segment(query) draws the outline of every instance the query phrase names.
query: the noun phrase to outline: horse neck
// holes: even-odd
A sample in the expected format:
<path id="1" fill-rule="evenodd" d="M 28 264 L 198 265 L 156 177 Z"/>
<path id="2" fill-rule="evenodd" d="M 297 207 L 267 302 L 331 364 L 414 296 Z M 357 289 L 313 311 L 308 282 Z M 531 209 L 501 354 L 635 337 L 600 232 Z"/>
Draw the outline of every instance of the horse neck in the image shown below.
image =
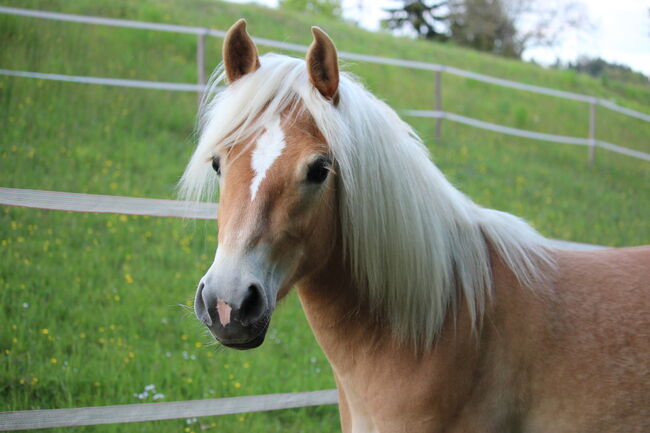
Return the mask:
<path id="1" fill-rule="evenodd" d="M 343 260 L 342 248 L 339 241 L 326 263 L 322 268 L 305 279 L 297 286 L 299 297 L 309 323 L 320 345 L 332 362 L 333 352 L 348 345 L 354 346 L 362 334 L 369 332 L 376 335 L 378 330 L 371 323 L 370 314 L 364 306 L 351 273 Z"/>
<path id="2" fill-rule="evenodd" d="M 384 321 L 374 316 L 363 303 L 348 267 L 343 261 L 342 251 L 336 251 L 325 266 L 298 285 L 298 292 L 302 305 L 315 336 L 329 360 L 339 383 L 349 380 L 363 386 L 364 382 L 382 382 L 385 387 L 401 387 L 405 383 L 411 383 L 414 389 L 427 393 L 446 396 L 446 404 L 459 408 L 477 392 L 483 393 L 481 399 L 494 397 L 498 399 L 502 417 L 507 412 L 520 409 L 526 402 L 517 396 L 524 380 L 516 371 L 526 371 L 523 367 L 531 362 L 525 351 L 534 352 L 531 341 L 538 341 L 535 329 L 543 319 L 540 314 L 544 303 L 540 296 L 522 288 L 514 275 L 494 252 L 490 251 L 493 267 L 495 298 L 486 308 L 482 323 L 477 331 L 472 328 L 470 315 L 462 298 L 457 301 L 455 314 L 448 314 L 441 332 L 433 343 L 423 350 L 417 350 L 396 340 Z M 390 384 L 395 371 L 399 372 L 399 382 Z M 515 305 L 516 309 L 508 308 L 507 304 Z M 500 305 L 496 300 L 506 298 Z M 478 382 L 489 385 L 477 386 Z"/>
<path id="3" fill-rule="evenodd" d="M 344 262 L 345 255 L 339 241 L 326 263 L 320 270 L 312 274 L 297 285 L 298 293 L 304 311 L 316 338 L 336 371 L 348 369 L 350 361 L 371 357 L 376 361 L 380 358 L 394 360 L 396 356 L 401 358 L 401 362 L 416 363 L 428 356 L 407 342 L 399 341 L 388 325 L 388 321 L 370 310 L 354 280 L 349 265 Z M 458 303 L 459 311 L 449 315 L 441 336 L 452 333 L 465 336 L 456 340 L 459 344 L 453 343 L 453 350 L 473 350 L 476 346 L 478 335 L 473 335 L 470 316 L 463 301 Z M 436 350 L 433 346 L 424 350 L 430 353 Z"/>

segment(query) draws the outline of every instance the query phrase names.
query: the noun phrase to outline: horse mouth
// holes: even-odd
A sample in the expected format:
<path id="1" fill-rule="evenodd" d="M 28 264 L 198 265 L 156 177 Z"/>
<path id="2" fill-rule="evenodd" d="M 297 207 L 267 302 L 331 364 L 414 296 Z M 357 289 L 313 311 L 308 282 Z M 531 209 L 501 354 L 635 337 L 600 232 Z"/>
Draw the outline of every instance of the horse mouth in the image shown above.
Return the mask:
<path id="1" fill-rule="evenodd" d="M 247 350 L 256 348 L 260 346 L 264 342 L 265 338 L 266 332 L 263 332 L 254 338 L 246 342 L 242 343 L 221 343 L 226 347 L 239 350 Z"/>
<path id="2" fill-rule="evenodd" d="M 260 323 L 255 328 L 259 329 L 257 335 L 250 339 L 245 341 L 225 341 L 219 338 L 215 335 L 217 339 L 223 346 L 234 349 L 241 350 L 246 350 L 253 349 L 258 347 L 264 342 L 270 321 L 267 317 L 267 319 Z"/>

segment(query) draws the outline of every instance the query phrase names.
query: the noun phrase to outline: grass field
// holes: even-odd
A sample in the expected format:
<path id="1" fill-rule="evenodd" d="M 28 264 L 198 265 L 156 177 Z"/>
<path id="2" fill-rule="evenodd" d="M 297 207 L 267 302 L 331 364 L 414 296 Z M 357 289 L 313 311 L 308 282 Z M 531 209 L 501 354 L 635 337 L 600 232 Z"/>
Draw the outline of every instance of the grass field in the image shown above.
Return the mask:
<path id="1" fill-rule="evenodd" d="M 266 344 L 255 351 L 237 352 L 215 347 L 188 310 L 197 281 L 209 265 L 216 245 L 215 223 L 141 217 L 66 213 L 4 207 L 0 209 L 0 350 L 0 410 L 14 410 L 144 402 L 137 395 L 152 383 L 165 401 L 323 389 L 334 386 L 329 368 L 309 329 L 294 295 L 276 312 Z M 197 95 L 188 93 L 119 88 L 0 77 L 0 186 L 135 196 L 174 198 L 174 186 L 192 150 Z M 481 204 L 521 215 L 550 237 L 615 246 L 650 243 L 650 163 L 599 150 L 594 168 L 586 165 L 586 149 L 504 136 L 445 122 L 441 141 L 433 142 L 433 121 L 407 118 L 430 145 L 434 160 L 455 184 Z M 633 109 L 649 112 L 650 88 L 594 80 L 568 71 L 550 71 L 528 64 L 496 58 L 451 46 L 399 39 L 304 15 L 212 1 L 181 1 L 1 0 L 2 5 L 226 29 L 237 17 L 246 16 L 253 35 L 308 44 L 310 24 L 320 24 L 332 35 L 341 50 L 444 63 L 492 75 L 606 98 Z M 80 75 L 186 82 L 195 82 L 195 40 L 192 36 L 56 22 L 0 15 L 0 68 Z M 453 112 L 511 126 L 559 134 L 587 136 L 588 107 L 584 104 L 505 89 L 445 75 L 443 106 Z M 325 432 L 339 429 L 336 406 L 204 419 L 188 425 L 185 420 L 71 429 L 86 432 L 142 431 L 147 432 L 217 431 L 232 432 Z M 432 109 L 433 79 L 429 73 L 384 66 L 347 63 L 346 69 L 357 73 L 372 90 L 396 108 Z M 650 124 L 598 108 L 598 135 L 601 139 L 648 152 L 650 148 Z M 208 57 L 215 67 L 220 57 L 220 40 L 209 38 Z"/>

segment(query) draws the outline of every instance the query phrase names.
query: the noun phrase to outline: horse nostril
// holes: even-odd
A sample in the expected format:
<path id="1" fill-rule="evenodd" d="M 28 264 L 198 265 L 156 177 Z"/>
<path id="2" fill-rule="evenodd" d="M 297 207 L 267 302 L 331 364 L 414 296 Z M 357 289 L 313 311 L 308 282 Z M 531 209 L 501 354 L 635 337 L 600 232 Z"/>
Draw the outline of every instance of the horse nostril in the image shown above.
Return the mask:
<path id="1" fill-rule="evenodd" d="M 196 315 L 199 320 L 207 326 L 211 326 L 212 320 L 206 306 L 203 296 L 204 283 L 202 281 L 197 290 L 194 305 Z"/>
<path id="2" fill-rule="evenodd" d="M 240 322 L 245 325 L 247 325 L 254 322 L 261 317 L 264 311 L 264 298 L 261 287 L 256 284 L 251 284 L 248 288 L 245 296 L 238 313 Z"/>

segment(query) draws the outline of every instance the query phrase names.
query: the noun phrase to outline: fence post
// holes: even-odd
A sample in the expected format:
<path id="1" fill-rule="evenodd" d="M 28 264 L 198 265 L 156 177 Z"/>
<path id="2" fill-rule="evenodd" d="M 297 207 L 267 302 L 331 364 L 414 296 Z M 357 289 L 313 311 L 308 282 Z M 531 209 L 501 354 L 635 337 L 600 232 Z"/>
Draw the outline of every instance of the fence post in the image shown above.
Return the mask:
<path id="1" fill-rule="evenodd" d="M 588 163 L 591 167 L 594 163 L 595 158 L 596 142 L 596 106 L 597 100 L 593 99 L 590 103 L 589 126 L 589 146 Z"/>
<path id="2" fill-rule="evenodd" d="M 206 32 L 197 35 L 197 81 L 199 85 L 205 85 L 206 81 L 205 72 L 205 44 Z M 199 106 L 203 97 L 203 91 L 198 91 L 198 101 Z"/>
<path id="3" fill-rule="evenodd" d="M 441 76 L 442 72 L 440 68 L 435 71 L 435 111 L 439 112 L 436 118 L 435 131 L 435 136 L 436 142 L 439 142 L 441 138 L 441 129 L 442 119 L 441 114 L 442 108 L 441 91 L 442 93 L 441 84 Z"/>

